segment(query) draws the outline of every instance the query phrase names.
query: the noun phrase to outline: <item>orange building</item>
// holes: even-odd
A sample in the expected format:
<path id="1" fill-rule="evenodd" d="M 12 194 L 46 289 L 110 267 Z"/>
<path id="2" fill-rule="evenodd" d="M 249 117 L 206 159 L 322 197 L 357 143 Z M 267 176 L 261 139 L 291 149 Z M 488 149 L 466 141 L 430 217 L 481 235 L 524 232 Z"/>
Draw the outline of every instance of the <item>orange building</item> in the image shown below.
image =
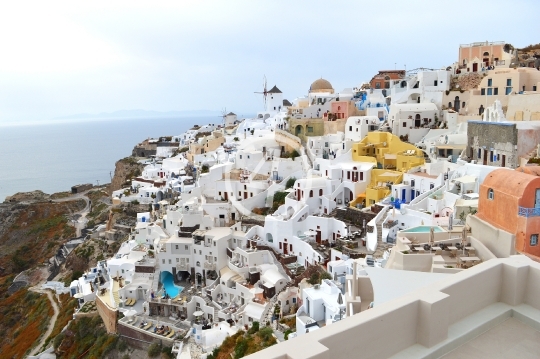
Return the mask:
<path id="1" fill-rule="evenodd" d="M 490 173 L 485 179 L 480 188 L 478 210 L 477 216 L 490 224 L 515 236 L 515 248 L 518 252 L 531 255 L 540 258 L 540 247 L 538 243 L 540 232 L 540 176 L 540 169 L 526 168 L 520 168 L 513 171 L 506 169 L 498 169 Z"/>
<path id="2" fill-rule="evenodd" d="M 405 77 L 405 70 L 382 70 L 370 80 L 370 87 L 373 89 L 390 89 L 393 80 L 399 80 Z"/>

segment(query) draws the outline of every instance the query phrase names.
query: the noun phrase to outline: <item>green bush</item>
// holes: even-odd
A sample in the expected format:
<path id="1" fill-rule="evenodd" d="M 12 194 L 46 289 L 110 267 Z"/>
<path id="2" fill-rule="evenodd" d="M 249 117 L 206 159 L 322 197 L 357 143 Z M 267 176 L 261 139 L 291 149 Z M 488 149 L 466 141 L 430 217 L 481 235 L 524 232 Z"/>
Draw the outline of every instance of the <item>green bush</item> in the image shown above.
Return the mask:
<path id="1" fill-rule="evenodd" d="M 292 177 L 288 179 L 286 183 L 286 189 L 292 188 L 293 187 L 295 182 L 296 182 L 296 178 L 294 177 Z"/>
<path id="2" fill-rule="evenodd" d="M 321 283 L 320 282 L 320 277 L 318 272 L 315 272 L 310 276 L 310 280 L 309 278 L 308 282 L 313 285 Z"/>
<path id="3" fill-rule="evenodd" d="M 291 154 L 290 157 L 294 160 L 295 158 L 300 156 L 299 152 L 295 149 L 294 149 Z"/>
<path id="4" fill-rule="evenodd" d="M 290 335 L 293 331 L 291 329 L 287 329 L 284 333 L 284 339 L 287 340 L 288 340 L 289 333 Z"/>
<path id="5" fill-rule="evenodd" d="M 254 321 L 251 328 L 248 330 L 248 334 L 253 334 L 259 331 L 259 323 L 258 321 Z"/>
<path id="6" fill-rule="evenodd" d="M 323 279 L 332 279 L 332 278 L 331 274 L 325 271 L 325 272 L 321 274 L 320 278 L 321 282 Z"/>
<path id="7" fill-rule="evenodd" d="M 152 343 L 148 348 L 148 349 L 147 353 L 149 357 L 153 358 L 158 356 L 161 352 L 161 348 L 159 344 L 157 343 Z"/>
<path id="8" fill-rule="evenodd" d="M 209 166 L 205 164 L 206 165 L 202 165 L 201 169 L 201 173 L 208 173 L 209 171 Z"/>

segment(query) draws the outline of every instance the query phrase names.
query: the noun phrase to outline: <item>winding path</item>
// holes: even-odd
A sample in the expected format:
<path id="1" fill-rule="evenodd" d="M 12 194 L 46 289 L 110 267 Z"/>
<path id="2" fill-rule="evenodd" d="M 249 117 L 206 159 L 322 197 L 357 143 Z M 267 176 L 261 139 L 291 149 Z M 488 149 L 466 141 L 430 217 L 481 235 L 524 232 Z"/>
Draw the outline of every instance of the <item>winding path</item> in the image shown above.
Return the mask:
<path id="1" fill-rule="evenodd" d="M 37 353 L 42 347 L 45 343 L 47 339 L 51 334 L 54 328 L 57 319 L 59 314 L 59 310 L 58 306 L 53 297 L 51 292 L 41 289 L 37 289 L 33 287 L 28 290 L 38 293 L 47 295 L 49 300 L 50 301 L 54 311 L 54 313 L 50 320 L 48 327 L 45 333 L 41 337 L 39 342 L 31 351 L 28 356 L 32 356 L 37 354 Z"/>

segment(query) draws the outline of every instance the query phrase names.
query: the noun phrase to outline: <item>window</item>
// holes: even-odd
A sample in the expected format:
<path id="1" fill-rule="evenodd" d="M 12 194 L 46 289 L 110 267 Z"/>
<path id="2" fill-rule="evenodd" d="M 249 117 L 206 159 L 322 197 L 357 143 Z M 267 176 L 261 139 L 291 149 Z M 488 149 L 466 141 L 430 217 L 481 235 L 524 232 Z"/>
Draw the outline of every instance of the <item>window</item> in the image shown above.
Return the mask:
<path id="1" fill-rule="evenodd" d="M 411 187 L 414 188 L 415 186 L 415 180 L 411 180 L 410 183 L 411 183 Z"/>
<path id="2" fill-rule="evenodd" d="M 512 86 L 512 80 L 511 79 L 507 79 L 506 82 L 506 86 Z"/>
<path id="3" fill-rule="evenodd" d="M 512 87 L 506 87 L 505 92 L 506 95 L 510 95 L 512 91 Z"/>
<path id="4" fill-rule="evenodd" d="M 532 86 L 532 91 L 537 91 L 537 86 L 535 85 Z"/>
<path id="5" fill-rule="evenodd" d="M 194 249 L 194 254 L 196 254 L 196 249 Z"/>
<path id="6" fill-rule="evenodd" d="M 538 243 L 538 234 L 532 234 L 530 238 L 530 245 L 532 246 L 536 246 Z"/>
<path id="7" fill-rule="evenodd" d="M 407 123 L 405 122 L 403 122 L 403 126 L 404 128 L 407 127 Z"/>
<path id="8" fill-rule="evenodd" d="M 309 195 L 309 197 L 313 197 L 313 190 L 310 190 Z"/>
<path id="9" fill-rule="evenodd" d="M 488 79 L 488 83 L 487 86 L 490 87 L 492 86 L 492 79 Z"/>
<path id="10" fill-rule="evenodd" d="M 239 155 L 239 158 L 242 159 L 242 155 Z"/>
<path id="11" fill-rule="evenodd" d="M 313 131 L 313 127 L 312 126 L 308 126 L 307 128 L 307 132 L 312 133 Z"/>
<path id="12" fill-rule="evenodd" d="M 200 267 L 200 261 L 197 261 L 196 264 L 197 267 Z"/>
<path id="13" fill-rule="evenodd" d="M 351 126 L 349 126 L 349 131 L 353 132 L 351 131 L 353 131 L 353 127 Z"/>
<path id="14" fill-rule="evenodd" d="M 176 258 L 176 262 L 179 263 L 179 258 Z"/>
<path id="15" fill-rule="evenodd" d="M 482 88 L 481 91 L 481 95 L 485 95 L 485 88 Z"/>
<path id="16" fill-rule="evenodd" d="M 292 299 L 292 303 L 296 303 L 296 298 L 293 297 Z"/>
<path id="17" fill-rule="evenodd" d="M 162 259 L 162 264 L 165 264 L 165 259 Z"/>
<path id="18" fill-rule="evenodd" d="M 489 96 L 493 95 L 493 89 L 492 88 L 488 88 L 487 91 L 487 95 Z"/>
<path id="19" fill-rule="evenodd" d="M 171 259 L 168 260 L 169 264 L 171 264 Z"/>
<path id="20" fill-rule="evenodd" d="M 462 102 L 462 108 L 465 108 L 466 106 L 466 102 Z"/>
<path id="21" fill-rule="evenodd" d="M 177 245 L 175 245 L 175 249 L 177 249 L 178 251 L 179 247 L 178 245 Z"/>
<path id="22" fill-rule="evenodd" d="M 430 183 L 430 189 L 433 189 L 434 187 L 434 183 Z"/>
<path id="23" fill-rule="evenodd" d="M 498 88 L 495 88 L 493 89 L 494 95 L 498 95 Z"/>
<path id="24" fill-rule="evenodd" d="M 477 152 L 477 158 L 481 158 L 481 149 L 479 148 Z"/>
<path id="25" fill-rule="evenodd" d="M 494 193 L 493 189 L 489 188 L 491 189 L 488 189 L 488 198 L 489 200 L 493 200 L 494 198 Z"/>
<path id="26" fill-rule="evenodd" d="M 322 196 L 323 195 L 323 191 L 321 188 L 319 191 L 319 196 Z"/>

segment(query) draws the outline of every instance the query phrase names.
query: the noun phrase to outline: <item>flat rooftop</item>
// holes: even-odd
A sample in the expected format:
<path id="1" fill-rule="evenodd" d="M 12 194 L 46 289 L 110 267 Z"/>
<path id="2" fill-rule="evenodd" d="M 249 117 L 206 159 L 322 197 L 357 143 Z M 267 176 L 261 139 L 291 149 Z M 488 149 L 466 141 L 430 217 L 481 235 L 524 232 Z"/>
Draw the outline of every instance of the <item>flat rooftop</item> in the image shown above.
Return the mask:
<path id="1" fill-rule="evenodd" d="M 534 329 L 520 321 L 514 318 L 510 318 L 497 326 L 469 341 L 442 357 L 442 359 L 488 358 L 521 358 L 519 359 L 532 358 L 540 358 L 540 331 Z"/>

